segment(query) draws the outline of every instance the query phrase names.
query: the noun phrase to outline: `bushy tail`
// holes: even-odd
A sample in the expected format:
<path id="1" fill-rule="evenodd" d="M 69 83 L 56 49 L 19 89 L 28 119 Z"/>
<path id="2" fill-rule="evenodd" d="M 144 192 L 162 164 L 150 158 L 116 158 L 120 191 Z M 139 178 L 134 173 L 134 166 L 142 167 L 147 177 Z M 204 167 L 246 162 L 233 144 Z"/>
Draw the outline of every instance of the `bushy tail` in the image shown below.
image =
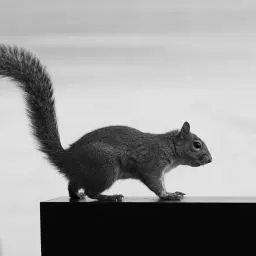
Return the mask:
<path id="1" fill-rule="evenodd" d="M 24 91 L 27 107 L 27 112 L 31 121 L 33 133 L 38 142 L 39 142 L 40 150 L 46 154 L 51 163 L 61 171 L 62 167 L 62 162 L 65 151 L 61 145 L 57 124 L 54 101 L 52 83 L 47 72 L 38 59 L 29 52 L 25 50 L 16 47 L 12 47 L 0 44 L 0 76 L 10 78 L 17 83 L 20 88 Z"/>

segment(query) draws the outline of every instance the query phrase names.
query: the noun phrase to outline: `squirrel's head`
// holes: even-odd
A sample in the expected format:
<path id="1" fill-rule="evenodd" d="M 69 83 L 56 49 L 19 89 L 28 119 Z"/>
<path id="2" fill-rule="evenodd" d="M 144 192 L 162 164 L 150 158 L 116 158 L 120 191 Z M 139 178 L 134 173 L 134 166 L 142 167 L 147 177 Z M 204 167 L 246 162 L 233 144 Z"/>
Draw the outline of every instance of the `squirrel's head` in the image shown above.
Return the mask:
<path id="1" fill-rule="evenodd" d="M 194 134 L 190 132 L 190 126 L 188 122 L 185 122 L 182 127 L 180 131 L 178 131 L 174 137 L 174 141 L 176 149 L 177 156 L 179 157 L 182 165 L 188 165 L 194 167 L 195 167 L 207 164 L 211 162 L 212 162 L 212 157 L 205 143 L 198 137 Z"/>

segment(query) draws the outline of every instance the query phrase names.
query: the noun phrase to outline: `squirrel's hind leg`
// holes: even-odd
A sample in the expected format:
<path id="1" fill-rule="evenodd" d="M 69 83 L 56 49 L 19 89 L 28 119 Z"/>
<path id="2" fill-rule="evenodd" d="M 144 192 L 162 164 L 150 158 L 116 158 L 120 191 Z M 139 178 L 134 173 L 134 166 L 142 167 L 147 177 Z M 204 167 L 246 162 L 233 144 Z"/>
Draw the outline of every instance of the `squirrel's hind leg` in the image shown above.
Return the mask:
<path id="1" fill-rule="evenodd" d="M 83 148 L 83 154 L 81 160 L 80 160 L 83 165 L 83 169 L 85 176 L 79 179 L 85 191 L 86 196 L 92 199 L 97 199 L 95 200 L 102 201 L 119 202 L 123 200 L 123 195 L 119 194 L 113 195 L 108 195 L 102 194 L 105 190 L 109 189 L 118 179 L 121 169 L 119 158 L 120 153 L 116 149 L 109 145 L 102 143 L 93 143 L 95 144 L 90 144 Z"/>

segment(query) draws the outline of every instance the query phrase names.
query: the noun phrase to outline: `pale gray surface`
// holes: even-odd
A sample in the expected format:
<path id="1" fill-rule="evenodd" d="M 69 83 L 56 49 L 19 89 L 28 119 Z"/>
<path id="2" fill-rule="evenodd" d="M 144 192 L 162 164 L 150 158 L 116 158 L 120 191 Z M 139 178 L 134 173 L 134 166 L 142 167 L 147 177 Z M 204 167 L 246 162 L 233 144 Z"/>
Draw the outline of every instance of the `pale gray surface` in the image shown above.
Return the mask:
<path id="1" fill-rule="evenodd" d="M 211 196 L 185 196 L 183 200 L 179 201 L 164 201 L 160 200 L 156 197 L 124 197 L 124 199 L 122 203 L 256 203 L 256 197 L 231 197 Z M 70 201 L 69 197 L 58 197 L 60 198 L 56 198 L 42 202 L 49 203 L 69 203 Z M 97 202 L 98 204 L 97 200 L 93 200 L 88 198 L 84 199 L 83 199 L 76 202 L 74 203 L 86 203 Z M 111 202 L 114 203 L 116 202 Z"/>
<path id="2" fill-rule="evenodd" d="M 220 1 L 204 0 L 154 0 L 133 0 L 129 1 L 111 0 L 62 1 L 1 0 L 0 17 L 0 41 L 20 45 L 36 53 L 48 67 L 53 79 L 56 90 L 57 113 L 59 120 L 61 139 L 65 147 L 85 133 L 95 128 L 111 124 L 125 124 L 150 132 L 161 132 L 180 127 L 185 119 L 191 122 L 192 131 L 201 136 L 206 141 L 213 156 L 213 163 L 202 168 L 179 167 L 167 176 L 166 186 L 169 191 L 183 191 L 189 196 L 256 196 L 256 178 L 255 163 L 256 141 L 256 85 L 256 2 L 252 0 L 224 0 Z M 40 255 L 39 202 L 53 197 L 67 194 L 66 183 L 35 149 L 35 143 L 30 135 L 21 92 L 10 82 L 0 80 L 0 151 L 1 161 L 0 184 L 0 237 L 3 255 L 8 256 L 24 255 L 29 256 Z M 136 181 L 123 181 L 118 183 L 107 193 L 122 193 L 126 196 L 152 196 L 151 192 L 143 185 Z"/>

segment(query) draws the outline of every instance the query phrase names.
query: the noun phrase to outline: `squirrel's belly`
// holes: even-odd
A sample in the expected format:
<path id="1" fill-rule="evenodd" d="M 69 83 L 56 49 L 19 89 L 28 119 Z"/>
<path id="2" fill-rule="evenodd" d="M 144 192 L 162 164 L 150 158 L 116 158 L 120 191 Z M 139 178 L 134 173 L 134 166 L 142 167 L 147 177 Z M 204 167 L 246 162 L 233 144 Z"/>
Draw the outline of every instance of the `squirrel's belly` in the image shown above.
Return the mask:
<path id="1" fill-rule="evenodd" d="M 136 179 L 136 176 L 132 173 L 120 171 L 118 175 L 118 179 Z"/>

